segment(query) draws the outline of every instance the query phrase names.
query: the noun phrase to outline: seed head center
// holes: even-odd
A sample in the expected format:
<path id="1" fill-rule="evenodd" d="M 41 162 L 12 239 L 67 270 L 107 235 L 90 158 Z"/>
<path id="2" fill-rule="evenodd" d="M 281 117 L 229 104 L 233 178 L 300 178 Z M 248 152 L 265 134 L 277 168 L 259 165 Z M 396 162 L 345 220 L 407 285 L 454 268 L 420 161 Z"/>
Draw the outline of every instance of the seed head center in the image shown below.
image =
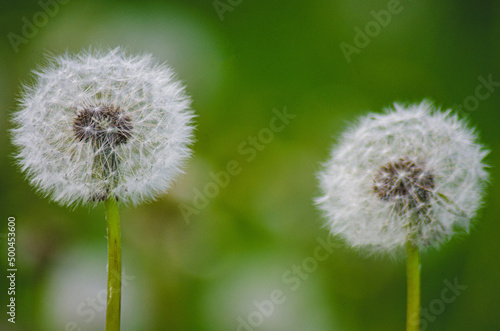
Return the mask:
<path id="1" fill-rule="evenodd" d="M 98 105 L 86 107 L 78 113 L 73 123 L 73 130 L 77 139 L 84 142 L 89 142 L 98 147 L 106 145 L 111 146 L 115 146 L 126 143 L 130 138 L 132 134 L 132 126 L 130 117 L 124 114 L 122 110 L 113 106 Z"/>
<path id="2" fill-rule="evenodd" d="M 374 192 L 381 200 L 394 202 L 398 211 L 421 211 L 428 208 L 434 186 L 434 175 L 425 166 L 423 162 L 418 161 L 407 158 L 401 158 L 396 162 L 390 162 L 380 167 L 373 181 L 373 188 Z"/>

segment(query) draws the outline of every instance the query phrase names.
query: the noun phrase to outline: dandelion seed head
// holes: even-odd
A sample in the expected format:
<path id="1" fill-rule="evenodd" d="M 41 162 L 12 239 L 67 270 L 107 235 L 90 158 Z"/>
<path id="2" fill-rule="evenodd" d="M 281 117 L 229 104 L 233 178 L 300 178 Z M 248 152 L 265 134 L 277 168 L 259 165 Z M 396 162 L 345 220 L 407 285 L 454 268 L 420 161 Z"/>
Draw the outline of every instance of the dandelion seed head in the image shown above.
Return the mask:
<path id="1" fill-rule="evenodd" d="M 18 147 L 17 160 L 32 184 L 40 191 L 62 205 L 73 205 L 104 200 L 110 195 L 124 202 L 135 204 L 154 199 L 169 188 L 173 180 L 181 171 L 181 166 L 190 154 L 193 127 L 192 122 L 193 114 L 190 108 L 190 99 L 186 94 L 183 85 L 175 79 L 173 71 L 166 65 L 157 63 L 150 55 L 128 56 L 120 47 L 107 51 L 89 51 L 74 55 L 67 54 L 50 59 L 47 65 L 35 72 L 34 84 L 25 86 L 19 102 L 19 109 L 14 115 L 13 143 Z"/>
<path id="2" fill-rule="evenodd" d="M 324 214 L 331 233 L 344 239 L 350 246 L 372 253 L 396 253 L 402 250 L 408 240 L 419 247 L 438 246 L 462 230 L 467 231 L 481 203 L 485 184 L 488 178 L 484 159 L 488 152 L 477 140 L 476 133 L 449 111 L 442 112 L 425 101 L 421 103 L 407 106 L 396 104 L 382 114 L 370 114 L 362 118 L 343 134 L 338 144 L 333 148 L 331 157 L 319 175 L 322 196 L 316 199 L 318 206 Z"/>

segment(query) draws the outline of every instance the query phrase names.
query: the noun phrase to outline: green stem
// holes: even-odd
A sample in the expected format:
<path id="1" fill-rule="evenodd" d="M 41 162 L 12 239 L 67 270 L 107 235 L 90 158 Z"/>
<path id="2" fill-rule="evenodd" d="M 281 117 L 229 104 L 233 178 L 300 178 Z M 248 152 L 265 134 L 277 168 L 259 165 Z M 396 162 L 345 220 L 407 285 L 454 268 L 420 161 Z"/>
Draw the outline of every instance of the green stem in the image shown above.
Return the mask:
<path id="1" fill-rule="evenodd" d="M 420 331 L 420 260 L 418 246 L 414 246 L 409 240 L 407 243 L 407 315 L 407 331 Z"/>
<path id="2" fill-rule="evenodd" d="M 117 203 L 115 197 L 111 196 L 105 201 L 105 208 L 107 228 L 108 246 L 108 270 L 107 297 L 106 320 L 106 331 L 120 331 L 121 293 L 121 245 L 120 222 Z"/>

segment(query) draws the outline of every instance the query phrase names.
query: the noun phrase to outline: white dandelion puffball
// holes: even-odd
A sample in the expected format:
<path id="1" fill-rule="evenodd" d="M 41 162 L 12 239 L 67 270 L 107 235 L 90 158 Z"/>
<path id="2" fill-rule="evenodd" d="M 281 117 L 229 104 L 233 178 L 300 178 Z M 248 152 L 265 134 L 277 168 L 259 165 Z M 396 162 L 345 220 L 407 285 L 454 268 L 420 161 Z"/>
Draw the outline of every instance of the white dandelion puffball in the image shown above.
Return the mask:
<path id="1" fill-rule="evenodd" d="M 129 56 L 119 48 L 108 51 L 87 51 L 74 56 L 66 55 L 52 58 L 46 66 L 35 72 L 35 81 L 33 85 L 25 86 L 20 101 L 19 111 L 14 115 L 13 143 L 18 147 L 17 160 L 34 187 L 62 205 L 73 205 L 102 201 L 112 196 L 121 201 L 134 204 L 153 199 L 167 190 L 176 175 L 181 172 L 181 166 L 190 153 L 189 145 L 192 139 L 192 122 L 193 114 L 190 108 L 190 99 L 185 93 L 183 85 L 175 80 L 173 71 L 167 66 L 156 63 L 150 55 Z"/>
<path id="2" fill-rule="evenodd" d="M 483 160 L 488 153 L 477 141 L 475 133 L 449 111 L 441 112 L 426 101 L 406 107 L 398 104 L 383 114 L 370 114 L 360 119 L 358 124 L 346 131 L 331 153 L 331 158 L 319 176 L 322 195 L 316 202 L 327 219 L 327 225 L 333 235 L 339 235 L 350 246 L 372 253 L 396 253 L 409 242 L 418 247 L 437 246 L 447 240 L 459 230 L 468 231 L 470 223 L 481 203 L 484 185 L 488 177 Z"/>

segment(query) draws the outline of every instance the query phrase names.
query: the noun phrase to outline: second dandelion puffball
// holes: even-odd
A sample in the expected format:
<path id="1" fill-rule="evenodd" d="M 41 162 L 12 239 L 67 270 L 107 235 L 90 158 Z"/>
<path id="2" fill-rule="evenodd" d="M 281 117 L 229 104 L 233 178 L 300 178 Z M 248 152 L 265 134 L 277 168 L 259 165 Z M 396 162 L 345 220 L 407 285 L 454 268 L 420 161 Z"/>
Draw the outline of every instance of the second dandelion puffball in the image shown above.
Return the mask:
<path id="1" fill-rule="evenodd" d="M 460 229 L 467 231 L 481 203 L 484 185 L 488 177 L 484 160 L 488 152 L 478 142 L 475 132 L 449 111 L 442 112 L 427 102 L 406 106 L 397 104 L 382 114 L 370 114 L 359 119 L 358 123 L 345 132 L 332 151 L 331 158 L 319 176 L 322 195 L 317 201 L 327 220 L 327 224 L 332 234 L 341 236 L 350 246 L 372 253 L 393 253 L 404 248 L 407 242 L 419 247 L 437 246 L 447 240 Z"/>
<path id="2" fill-rule="evenodd" d="M 107 51 L 87 51 L 74 56 L 66 55 L 52 58 L 47 65 L 35 72 L 34 84 L 25 86 L 20 102 L 20 109 L 14 116 L 13 142 L 18 148 L 18 161 L 34 186 L 60 204 L 69 205 L 102 201 L 113 196 L 121 201 L 135 204 L 152 199 L 165 192 L 176 175 L 181 172 L 181 166 L 190 153 L 189 145 L 192 139 L 193 128 L 192 123 L 193 114 L 190 108 L 190 98 L 186 95 L 183 85 L 175 79 L 173 71 L 165 65 L 157 63 L 150 55 L 130 56 L 119 48 Z"/>

